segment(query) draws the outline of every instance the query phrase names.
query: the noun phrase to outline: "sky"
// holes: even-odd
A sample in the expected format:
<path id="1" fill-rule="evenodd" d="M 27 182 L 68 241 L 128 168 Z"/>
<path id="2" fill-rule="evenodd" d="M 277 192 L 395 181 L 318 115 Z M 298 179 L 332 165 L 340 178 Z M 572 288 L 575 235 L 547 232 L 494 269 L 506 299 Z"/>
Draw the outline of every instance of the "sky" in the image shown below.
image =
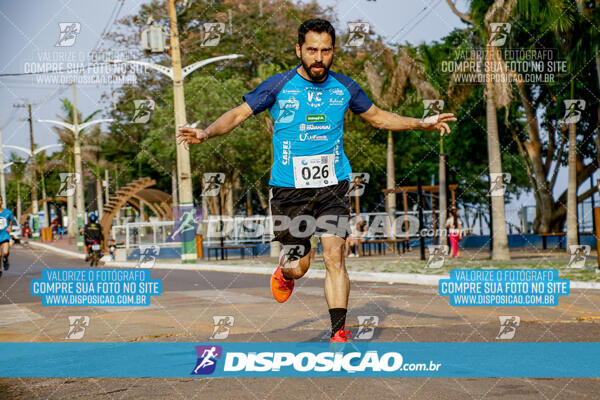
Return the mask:
<path id="1" fill-rule="evenodd" d="M 0 62 L 0 74 L 21 73 L 43 67 L 42 63 L 49 62 L 63 68 L 70 63 L 76 63 L 99 44 L 102 48 L 101 34 L 105 29 L 112 30 L 116 26 L 111 23 L 117 10 L 119 17 L 135 14 L 144 0 L 107 0 L 5 0 L 0 2 L 0 52 L 3 56 Z M 439 40 L 454 29 L 466 26 L 451 11 L 444 0 L 316 0 L 320 5 L 333 7 L 338 18 L 338 29 L 344 28 L 347 22 L 360 21 L 369 22 L 373 30 L 389 43 L 406 43 L 417 44 Z M 71 87 L 39 81 L 44 75 L 35 76 L 0 77 L 0 124 L 3 145 L 29 146 L 28 121 L 22 120 L 26 115 L 26 109 L 13 107 L 14 104 L 33 103 L 33 119 L 56 119 L 60 111 L 59 97 L 72 97 Z M 78 107 L 85 116 L 98 109 L 102 94 L 111 92 L 111 85 L 79 84 L 77 88 Z M 34 123 L 35 142 L 42 146 L 59 142 L 50 124 Z M 60 37 L 60 23 L 80 23 L 79 32 L 72 46 L 57 47 Z M 562 191 L 566 186 L 566 170 L 561 170 L 556 191 Z M 534 205 L 533 196 L 526 195 L 515 203 Z M 460 10 L 467 10 L 467 0 L 458 0 L 457 5 Z M 5 160 L 10 153 L 10 149 L 4 149 Z M 313 0 L 299 0 L 305 2 Z"/>

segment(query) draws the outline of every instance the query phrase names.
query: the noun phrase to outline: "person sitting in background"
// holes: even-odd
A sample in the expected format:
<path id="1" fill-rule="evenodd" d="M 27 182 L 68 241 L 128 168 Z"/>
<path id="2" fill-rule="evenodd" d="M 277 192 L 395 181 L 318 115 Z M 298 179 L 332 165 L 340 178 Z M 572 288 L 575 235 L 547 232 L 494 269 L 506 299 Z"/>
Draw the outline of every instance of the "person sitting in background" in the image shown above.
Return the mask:
<path id="1" fill-rule="evenodd" d="M 54 218 L 51 223 L 51 228 L 53 236 L 56 236 L 58 233 L 58 219 L 56 218 Z"/>
<path id="2" fill-rule="evenodd" d="M 351 234 L 347 237 L 346 242 L 346 257 L 360 257 L 358 249 L 360 245 L 360 240 L 366 236 L 367 232 L 366 226 L 366 222 L 359 217 L 356 219 L 356 223 L 351 226 Z M 353 252 L 349 255 L 350 250 Z"/>
<path id="3" fill-rule="evenodd" d="M 114 238 L 110 240 L 109 245 L 109 253 L 111 260 L 115 260 L 116 247 L 116 243 Z"/>
<path id="4" fill-rule="evenodd" d="M 26 239 L 30 239 L 32 234 L 32 231 L 30 227 L 28 222 L 26 222 L 23 224 L 22 231 L 22 235 L 23 241 L 24 243 L 28 243 L 28 240 Z"/>
<path id="5" fill-rule="evenodd" d="M 453 257 L 458 257 L 458 244 L 462 236 L 461 226 L 461 222 L 459 217 L 457 207 L 453 206 L 450 211 L 450 215 L 446 222 L 446 228 L 448 231 L 449 240 L 452 248 Z"/>

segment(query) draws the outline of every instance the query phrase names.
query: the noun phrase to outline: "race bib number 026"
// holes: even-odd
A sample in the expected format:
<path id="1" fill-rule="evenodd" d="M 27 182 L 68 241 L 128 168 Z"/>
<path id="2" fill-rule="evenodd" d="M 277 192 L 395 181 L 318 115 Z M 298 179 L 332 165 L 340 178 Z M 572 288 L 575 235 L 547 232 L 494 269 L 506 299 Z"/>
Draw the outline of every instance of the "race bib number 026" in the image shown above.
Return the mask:
<path id="1" fill-rule="evenodd" d="M 333 154 L 328 154 L 324 155 L 320 155 L 299 157 L 293 157 L 294 183 L 296 188 L 315 188 L 328 186 L 337 184 L 338 183 L 335 171 Z"/>

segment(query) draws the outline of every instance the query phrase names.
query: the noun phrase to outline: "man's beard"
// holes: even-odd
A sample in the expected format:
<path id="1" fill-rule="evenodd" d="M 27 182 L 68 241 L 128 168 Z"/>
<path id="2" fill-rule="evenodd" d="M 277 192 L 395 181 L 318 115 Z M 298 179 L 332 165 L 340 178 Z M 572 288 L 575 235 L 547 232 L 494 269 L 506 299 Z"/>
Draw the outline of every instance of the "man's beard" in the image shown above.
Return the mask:
<path id="1" fill-rule="evenodd" d="M 303 67 L 309 77 L 313 81 L 322 81 L 326 77 L 331 66 L 333 62 L 333 57 L 328 65 L 326 65 L 323 63 L 316 62 L 310 65 L 306 64 L 303 59 L 301 59 Z M 313 72 L 312 67 L 321 67 L 324 69 L 320 72 Z"/>

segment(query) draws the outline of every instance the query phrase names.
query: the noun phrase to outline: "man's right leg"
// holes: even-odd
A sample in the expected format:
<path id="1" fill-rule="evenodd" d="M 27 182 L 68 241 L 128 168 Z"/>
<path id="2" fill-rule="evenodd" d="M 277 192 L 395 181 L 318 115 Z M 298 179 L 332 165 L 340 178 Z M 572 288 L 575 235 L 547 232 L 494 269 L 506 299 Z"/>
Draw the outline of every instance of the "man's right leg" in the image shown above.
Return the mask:
<path id="1" fill-rule="evenodd" d="M 274 240 L 281 243 L 279 263 L 271 278 L 270 286 L 274 298 L 281 303 L 286 301 L 290 296 L 294 287 L 294 280 L 303 276 L 310 266 L 311 246 L 310 238 L 314 232 L 314 227 L 307 226 L 307 221 L 302 217 L 311 217 L 311 192 L 303 189 L 273 187 L 271 191 L 271 197 L 270 201 L 273 226 Z"/>
<path id="2" fill-rule="evenodd" d="M 281 266 L 284 277 L 288 279 L 298 279 L 304 276 L 308 270 L 310 266 L 311 256 L 310 252 L 296 262 L 287 260 L 282 260 Z"/>

